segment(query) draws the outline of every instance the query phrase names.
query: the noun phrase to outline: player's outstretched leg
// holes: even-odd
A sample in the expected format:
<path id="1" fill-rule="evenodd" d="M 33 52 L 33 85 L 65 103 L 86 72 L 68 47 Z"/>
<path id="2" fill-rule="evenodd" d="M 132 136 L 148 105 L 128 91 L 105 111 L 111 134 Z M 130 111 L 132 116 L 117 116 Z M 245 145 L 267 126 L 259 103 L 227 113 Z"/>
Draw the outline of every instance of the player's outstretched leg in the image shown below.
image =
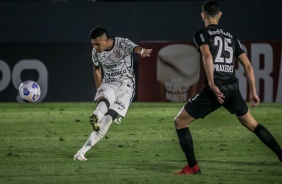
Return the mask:
<path id="1" fill-rule="evenodd" d="M 102 118 L 100 126 L 100 130 L 98 131 L 93 131 L 84 145 L 76 154 L 74 157 L 74 160 L 86 161 L 87 160 L 84 155 L 98 142 L 102 139 L 107 132 L 109 128 L 112 123 L 112 117 L 108 115 L 107 115 Z"/>
<path id="2" fill-rule="evenodd" d="M 277 155 L 280 161 L 281 163 L 282 161 L 282 151 L 280 146 L 273 136 L 271 134 L 265 127 L 260 124 L 258 124 L 254 130 L 253 132 L 257 135 L 260 140 L 268 147 Z"/>
<path id="3" fill-rule="evenodd" d="M 241 123 L 243 125 L 255 134 L 256 134 L 259 139 L 269 148 L 276 154 L 280 161 L 281 163 L 282 157 L 282 151 L 280 146 L 278 143 L 269 131 L 262 125 L 257 122 L 253 117 L 250 112 L 249 110 L 245 115 L 241 116 L 237 116 L 238 119 Z"/>

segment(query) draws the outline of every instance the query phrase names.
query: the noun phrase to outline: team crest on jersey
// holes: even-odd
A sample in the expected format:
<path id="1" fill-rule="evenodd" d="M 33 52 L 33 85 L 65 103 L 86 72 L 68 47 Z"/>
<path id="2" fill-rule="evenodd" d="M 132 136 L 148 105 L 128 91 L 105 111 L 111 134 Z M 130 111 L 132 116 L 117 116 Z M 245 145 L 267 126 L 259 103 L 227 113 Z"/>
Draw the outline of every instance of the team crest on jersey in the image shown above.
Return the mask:
<path id="1" fill-rule="evenodd" d="M 124 51 L 121 49 L 116 49 L 112 52 L 114 53 L 114 58 L 111 59 L 122 59 L 124 55 Z"/>

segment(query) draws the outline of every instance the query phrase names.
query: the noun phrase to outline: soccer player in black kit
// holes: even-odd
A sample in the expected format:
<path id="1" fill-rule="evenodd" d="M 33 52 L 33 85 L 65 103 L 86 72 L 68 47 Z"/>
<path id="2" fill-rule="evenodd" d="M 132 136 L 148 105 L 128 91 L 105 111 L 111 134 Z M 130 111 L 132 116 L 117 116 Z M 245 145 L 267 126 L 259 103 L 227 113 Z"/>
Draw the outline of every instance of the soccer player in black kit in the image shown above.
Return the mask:
<path id="1" fill-rule="evenodd" d="M 260 140 L 276 154 L 282 163 L 282 152 L 281 148 L 275 139 L 266 128 L 255 120 L 249 110 L 247 105 L 240 92 L 235 75 L 234 64 L 234 56 L 239 59 L 240 62 L 244 67 L 250 91 L 249 98 L 251 107 L 254 107 L 258 105 L 260 100 L 256 92 L 254 71 L 249 60 L 236 37 L 229 32 L 221 28 L 218 24 L 218 22 L 222 14 L 218 3 L 214 1 L 208 1 L 203 4 L 201 16 L 205 24 L 205 28 L 195 33 L 194 40 L 202 57 L 205 74 L 205 86 L 203 90 L 188 101 L 180 111 L 174 120 L 175 125 L 180 145 L 186 157 L 188 165 L 180 171 L 173 174 L 197 174 L 201 173 L 200 168 L 195 157 L 192 138 L 188 126 L 193 120 L 204 117 L 216 110 L 222 106 L 232 114 L 235 114 L 242 125 L 252 132 L 256 134 Z"/>

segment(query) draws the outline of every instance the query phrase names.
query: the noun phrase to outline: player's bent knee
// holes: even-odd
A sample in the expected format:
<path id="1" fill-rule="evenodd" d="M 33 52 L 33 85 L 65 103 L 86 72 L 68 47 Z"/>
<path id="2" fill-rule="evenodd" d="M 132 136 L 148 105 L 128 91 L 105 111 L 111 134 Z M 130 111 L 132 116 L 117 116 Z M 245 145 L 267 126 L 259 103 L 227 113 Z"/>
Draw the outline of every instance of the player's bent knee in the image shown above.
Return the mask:
<path id="1" fill-rule="evenodd" d="M 251 131 L 255 131 L 254 130 L 258 124 L 258 123 L 254 118 L 248 110 L 247 113 L 245 115 L 241 116 L 237 116 L 237 117 L 241 124 Z"/>
<path id="2" fill-rule="evenodd" d="M 96 100 L 97 101 L 97 105 L 102 102 L 104 102 L 106 105 L 108 109 L 110 106 L 110 104 L 108 100 L 109 99 L 103 98 L 105 97 L 101 97 Z"/>
<path id="3" fill-rule="evenodd" d="M 190 116 L 177 116 L 174 118 L 174 122 L 176 129 L 180 129 L 183 128 L 188 127 L 188 125 L 195 119 L 189 115 Z"/>
<path id="4" fill-rule="evenodd" d="M 111 116 L 113 120 L 116 119 L 119 114 L 114 110 L 113 109 L 109 109 L 107 113 L 105 114 Z"/>
<path id="5" fill-rule="evenodd" d="M 186 122 L 181 119 L 182 118 L 177 117 L 175 118 L 174 119 L 174 124 L 176 129 L 179 129 L 187 127 L 188 124 L 184 123 Z"/>

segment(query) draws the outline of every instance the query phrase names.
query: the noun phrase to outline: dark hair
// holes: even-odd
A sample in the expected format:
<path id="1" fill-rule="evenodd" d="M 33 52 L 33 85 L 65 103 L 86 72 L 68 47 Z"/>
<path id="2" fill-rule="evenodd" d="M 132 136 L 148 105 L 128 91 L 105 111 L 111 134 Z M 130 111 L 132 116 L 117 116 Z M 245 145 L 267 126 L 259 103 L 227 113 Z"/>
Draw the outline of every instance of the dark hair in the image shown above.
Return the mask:
<path id="1" fill-rule="evenodd" d="M 209 15 L 213 17 L 219 13 L 220 9 L 219 3 L 218 3 L 215 1 L 208 1 L 204 3 L 202 7 L 202 10 L 208 14 Z"/>
<path id="2" fill-rule="evenodd" d="M 101 27 L 98 26 L 98 27 L 93 28 L 90 33 L 90 37 L 91 39 L 95 39 L 100 36 L 104 34 L 105 34 L 107 38 L 109 38 L 109 34 L 107 30 L 105 28 Z"/>

